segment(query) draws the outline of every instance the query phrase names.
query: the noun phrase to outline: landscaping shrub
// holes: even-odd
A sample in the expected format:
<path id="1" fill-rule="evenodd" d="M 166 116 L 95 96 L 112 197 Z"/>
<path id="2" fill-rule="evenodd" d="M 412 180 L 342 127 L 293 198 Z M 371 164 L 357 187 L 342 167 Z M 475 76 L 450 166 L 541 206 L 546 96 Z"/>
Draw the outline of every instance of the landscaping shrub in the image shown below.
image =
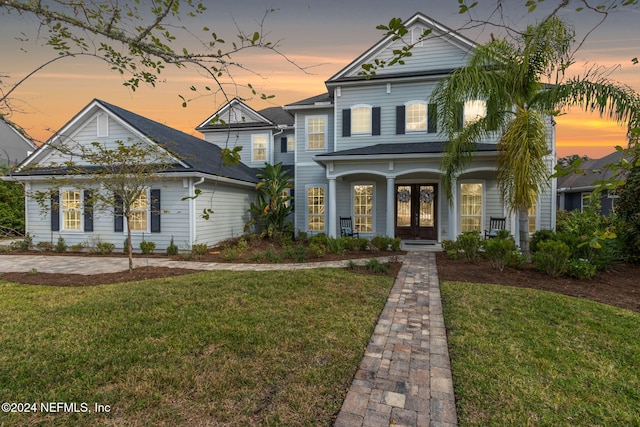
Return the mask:
<path id="1" fill-rule="evenodd" d="M 516 252 L 517 248 L 514 240 L 507 230 L 499 230 L 499 234 L 494 238 L 485 241 L 484 244 L 485 255 L 490 262 L 492 266 L 502 272 L 513 256 L 512 254 Z"/>
<path id="2" fill-rule="evenodd" d="M 56 244 L 54 247 L 54 252 L 58 253 L 62 253 L 67 251 L 68 247 L 64 238 L 60 236 L 59 236 Z"/>
<path id="3" fill-rule="evenodd" d="M 577 279 L 581 279 L 588 278 L 595 276 L 597 270 L 595 265 L 591 264 L 588 260 L 582 259 L 572 259 L 568 261 L 567 266 L 566 272 L 571 276 Z"/>
<path id="4" fill-rule="evenodd" d="M 33 240 L 32 236 L 28 233 L 27 233 L 22 241 L 19 242 L 18 246 L 21 251 L 26 251 L 30 250 L 33 246 Z"/>
<path id="5" fill-rule="evenodd" d="M 128 249 L 129 241 L 128 237 L 126 238 L 125 239 L 123 245 L 123 251 L 124 253 L 128 253 Z"/>
<path id="6" fill-rule="evenodd" d="M 206 243 L 203 243 L 199 244 L 194 244 L 192 247 L 192 254 L 197 256 L 204 255 L 208 252 L 207 251 L 208 247 Z"/>
<path id="7" fill-rule="evenodd" d="M 457 252 L 457 244 L 455 241 L 449 240 L 443 240 L 441 244 L 441 246 L 444 252 L 448 252 L 452 250 L 456 250 Z"/>
<path id="8" fill-rule="evenodd" d="M 478 232 L 474 231 L 469 231 L 463 233 L 459 235 L 456 241 L 457 246 L 464 255 L 465 259 L 469 262 L 477 262 L 480 254 L 480 250 L 482 246 L 482 240 L 481 236 Z"/>
<path id="9" fill-rule="evenodd" d="M 113 243 L 105 242 L 97 242 L 96 244 L 96 248 L 100 254 L 106 255 L 110 254 L 115 250 L 115 246 Z"/>
<path id="10" fill-rule="evenodd" d="M 324 256 L 326 252 L 326 249 L 324 245 L 314 243 L 310 243 L 306 250 L 310 257 L 316 258 L 320 258 Z"/>
<path id="11" fill-rule="evenodd" d="M 307 252 L 306 254 L 306 249 L 303 244 L 299 244 L 294 247 L 293 253 L 294 251 L 294 258 L 296 262 L 305 262 L 306 260 Z"/>
<path id="12" fill-rule="evenodd" d="M 156 247 L 155 243 L 151 241 L 143 241 L 141 242 L 140 243 L 140 248 L 143 254 L 152 254 L 154 251 Z"/>
<path id="13" fill-rule="evenodd" d="M 531 236 L 530 241 L 530 252 L 533 253 L 538 251 L 538 246 L 540 242 L 550 240 L 557 240 L 556 233 L 552 230 L 538 230 Z"/>
<path id="14" fill-rule="evenodd" d="M 308 240 L 309 244 L 324 245 L 322 246 L 328 247 L 329 241 L 329 237 L 324 233 L 320 233 L 310 237 Z"/>
<path id="15" fill-rule="evenodd" d="M 36 248 L 39 250 L 44 251 L 50 251 L 53 249 L 53 245 L 51 242 L 47 241 L 41 241 L 36 244 Z"/>
<path id="16" fill-rule="evenodd" d="M 172 236 L 169 244 L 166 249 L 166 254 L 169 255 L 177 255 L 179 251 L 179 250 L 178 246 L 174 244 L 174 240 L 173 236 Z"/>
<path id="17" fill-rule="evenodd" d="M 346 247 L 343 245 L 344 241 L 343 239 L 348 239 L 346 238 L 341 238 L 337 239 L 327 238 L 326 243 L 328 249 L 330 253 L 337 254 L 343 253 L 345 251 Z"/>
<path id="18" fill-rule="evenodd" d="M 374 258 L 369 260 L 365 263 L 365 267 L 370 270 L 376 273 L 386 273 L 390 268 L 391 267 L 389 263 L 381 263 L 379 260 Z"/>
<path id="19" fill-rule="evenodd" d="M 538 251 L 532 255 L 532 259 L 537 270 L 542 271 L 554 277 L 558 277 L 566 271 L 567 266 L 567 262 L 571 256 L 571 252 L 567 244 L 563 242 L 552 240 L 548 240 L 539 243 Z"/>
<path id="20" fill-rule="evenodd" d="M 376 248 L 380 250 L 386 250 L 390 249 L 393 251 L 399 251 L 401 246 L 401 238 L 394 238 L 387 236 L 376 236 L 371 239 L 370 244 L 371 246 Z"/>
<path id="21" fill-rule="evenodd" d="M 71 252 L 82 252 L 85 248 L 86 247 L 85 243 L 76 243 L 78 244 L 71 245 L 70 248 L 69 248 Z"/>

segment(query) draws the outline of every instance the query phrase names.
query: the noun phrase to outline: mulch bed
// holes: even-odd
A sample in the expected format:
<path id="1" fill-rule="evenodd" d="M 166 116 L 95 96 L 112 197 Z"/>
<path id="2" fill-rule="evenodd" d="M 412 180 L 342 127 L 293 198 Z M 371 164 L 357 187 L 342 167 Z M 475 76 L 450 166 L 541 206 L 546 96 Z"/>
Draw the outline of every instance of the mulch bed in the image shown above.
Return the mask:
<path id="1" fill-rule="evenodd" d="M 459 260 L 451 260 L 443 253 L 437 253 L 437 264 L 439 280 L 494 284 L 536 289 L 555 292 L 567 295 L 591 300 L 635 311 L 640 313 L 640 266 L 634 265 L 619 265 L 614 267 L 608 272 L 599 272 L 594 278 L 579 280 L 568 277 L 555 278 L 535 270 L 531 264 L 520 270 L 512 269 L 507 267 L 501 272 L 493 268 L 488 261 L 481 261 L 475 264 Z"/>

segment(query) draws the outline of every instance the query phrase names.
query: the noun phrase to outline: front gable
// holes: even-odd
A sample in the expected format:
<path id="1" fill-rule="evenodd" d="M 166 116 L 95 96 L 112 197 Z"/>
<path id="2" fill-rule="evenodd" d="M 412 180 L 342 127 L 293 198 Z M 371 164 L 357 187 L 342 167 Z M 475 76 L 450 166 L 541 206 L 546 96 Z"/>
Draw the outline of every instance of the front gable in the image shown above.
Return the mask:
<path id="1" fill-rule="evenodd" d="M 261 114 L 238 99 L 234 98 L 196 127 L 196 130 L 203 132 L 212 131 L 218 129 L 226 130 L 230 128 L 265 127 L 272 127 L 277 125 Z"/>
<path id="2" fill-rule="evenodd" d="M 456 68 L 465 63 L 467 54 L 475 46 L 473 42 L 441 24 L 419 13 L 403 23 L 409 32 L 400 40 L 394 40 L 392 36 L 387 36 L 327 81 L 327 84 L 353 80 L 364 80 L 364 76 L 360 74 L 363 70 L 362 64 L 373 64 L 376 60 L 387 62 L 392 59 L 394 50 L 402 49 L 405 45 L 414 44 L 412 55 L 404 59 L 404 64 L 378 68 L 374 77 L 385 77 L 407 75 L 420 75 L 444 73 Z M 425 30 L 431 30 L 430 34 L 421 41 L 421 37 Z"/>
<path id="3" fill-rule="evenodd" d="M 93 166 L 88 162 L 80 157 L 81 147 L 88 148 L 93 142 L 99 142 L 107 149 L 112 149 L 117 146 L 116 141 L 126 142 L 131 141 L 142 142 L 158 148 L 158 144 L 104 106 L 100 101 L 94 100 L 62 128 L 39 150 L 24 163 L 20 168 L 35 167 L 44 169 L 49 168 L 59 168 L 66 162 L 71 161 L 78 166 Z M 167 151 L 167 161 L 187 166 Z M 61 151 L 55 147 L 65 146 L 65 151 L 69 151 L 73 154 Z"/>

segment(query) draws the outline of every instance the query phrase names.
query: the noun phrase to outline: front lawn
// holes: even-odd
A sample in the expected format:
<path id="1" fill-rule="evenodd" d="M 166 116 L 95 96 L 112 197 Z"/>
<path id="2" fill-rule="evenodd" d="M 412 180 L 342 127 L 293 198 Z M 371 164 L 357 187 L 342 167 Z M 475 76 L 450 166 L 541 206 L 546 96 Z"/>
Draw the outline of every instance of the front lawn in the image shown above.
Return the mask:
<path id="1" fill-rule="evenodd" d="M 594 302 L 543 291 L 504 286 L 441 281 L 445 322 L 447 327 L 458 414 L 460 426 L 640 426 L 640 314 Z"/>
<path id="2" fill-rule="evenodd" d="M 37 413 L 0 413 L 0 426 L 44 425 L 268 425 L 330 425 L 337 414 L 394 279 L 390 277 L 359 275 L 337 269 L 319 269 L 308 271 L 240 272 L 215 271 L 171 278 L 100 286 L 63 288 L 0 283 L 0 402 L 37 403 Z M 42 402 L 63 402 L 62 413 L 42 413 Z M 96 404 L 102 405 L 107 412 L 95 413 Z"/>

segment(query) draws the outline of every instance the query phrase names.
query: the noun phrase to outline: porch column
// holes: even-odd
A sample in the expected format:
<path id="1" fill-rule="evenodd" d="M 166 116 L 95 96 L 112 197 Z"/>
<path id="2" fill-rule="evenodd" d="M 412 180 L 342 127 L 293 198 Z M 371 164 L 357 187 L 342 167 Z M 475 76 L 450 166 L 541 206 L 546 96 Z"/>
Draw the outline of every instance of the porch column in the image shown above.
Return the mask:
<path id="1" fill-rule="evenodd" d="M 336 178 L 329 178 L 328 199 L 327 205 L 328 207 L 328 220 L 327 235 L 331 237 L 337 237 L 336 232 L 337 227 L 336 214 L 337 210 L 336 201 Z"/>
<path id="2" fill-rule="evenodd" d="M 452 185 L 452 203 L 447 202 L 449 205 L 449 221 L 448 240 L 456 240 L 459 232 L 458 227 L 458 203 L 459 203 L 457 195 L 457 178 L 453 177 L 451 185 Z"/>
<path id="3" fill-rule="evenodd" d="M 394 222 L 395 210 L 395 177 L 387 177 L 387 185 L 386 218 L 386 235 L 391 237 L 395 237 L 395 232 L 394 228 L 395 220 Z"/>

